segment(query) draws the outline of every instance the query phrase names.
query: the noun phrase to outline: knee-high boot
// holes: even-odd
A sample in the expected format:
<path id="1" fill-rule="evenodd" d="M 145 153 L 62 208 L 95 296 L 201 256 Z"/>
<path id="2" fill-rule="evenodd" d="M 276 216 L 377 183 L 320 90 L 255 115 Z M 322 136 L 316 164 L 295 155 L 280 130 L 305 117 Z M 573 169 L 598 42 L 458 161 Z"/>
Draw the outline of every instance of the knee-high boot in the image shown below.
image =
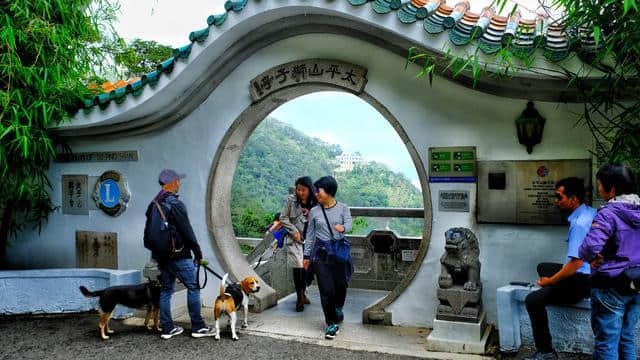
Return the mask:
<path id="1" fill-rule="evenodd" d="M 294 282 L 297 298 L 295 310 L 298 312 L 304 311 L 304 303 L 303 298 L 304 294 L 303 281 L 301 274 L 300 268 L 293 268 L 293 276 Z"/>
<path id="2" fill-rule="evenodd" d="M 305 269 L 301 267 L 300 272 L 300 279 L 301 277 L 300 283 L 301 281 L 302 297 L 303 302 L 306 306 L 310 304 L 310 300 L 307 297 L 305 292 L 307 283 L 307 274 Z"/>

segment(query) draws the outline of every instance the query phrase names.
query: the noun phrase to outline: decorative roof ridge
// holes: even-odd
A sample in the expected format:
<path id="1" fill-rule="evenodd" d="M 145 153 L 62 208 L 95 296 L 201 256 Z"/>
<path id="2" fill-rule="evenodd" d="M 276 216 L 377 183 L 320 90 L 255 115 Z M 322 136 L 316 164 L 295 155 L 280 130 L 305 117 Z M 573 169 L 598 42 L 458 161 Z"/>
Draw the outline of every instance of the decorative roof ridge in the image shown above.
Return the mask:
<path id="1" fill-rule="evenodd" d="M 587 28 L 576 31 L 548 21 L 541 14 L 535 19 L 523 19 L 518 10 L 508 17 L 498 15 L 493 7 L 487 6 L 479 13 L 471 12 L 468 0 L 459 1 L 453 6 L 447 5 L 445 0 L 346 0 L 353 6 L 361 6 L 370 1 L 372 10 L 380 14 L 386 14 L 396 10 L 399 22 L 410 24 L 422 19 L 424 30 L 429 34 L 438 34 L 449 29 L 449 40 L 456 45 L 467 45 L 474 41 L 483 53 L 492 54 L 507 46 L 512 46 L 531 54 L 538 48 L 542 48 L 545 58 L 553 63 L 566 59 L 572 50 L 581 55 L 591 55 L 597 48 L 592 34 Z M 209 16 L 206 21 L 208 26 L 200 30 L 192 31 L 189 35 L 190 44 L 174 49 L 171 57 L 157 65 L 155 70 L 143 75 L 127 80 L 119 80 L 114 83 L 106 82 L 100 85 L 94 84 L 89 85 L 89 89 L 94 91 L 95 96 L 84 103 L 84 112 L 89 113 L 97 106 L 102 110 L 107 108 L 111 102 L 122 103 L 128 95 L 138 96 L 148 87 L 154 88 L 160 77 L 172 72 L 177 61 L 188 61 L 194 42 L 203 43 L 209 36 L 211 27 L 221 27 L 227 19 L 229 12 L 239 13 L 248 5 L 248 0 L 227 0 L 224 5 L 225 13 Z"/>

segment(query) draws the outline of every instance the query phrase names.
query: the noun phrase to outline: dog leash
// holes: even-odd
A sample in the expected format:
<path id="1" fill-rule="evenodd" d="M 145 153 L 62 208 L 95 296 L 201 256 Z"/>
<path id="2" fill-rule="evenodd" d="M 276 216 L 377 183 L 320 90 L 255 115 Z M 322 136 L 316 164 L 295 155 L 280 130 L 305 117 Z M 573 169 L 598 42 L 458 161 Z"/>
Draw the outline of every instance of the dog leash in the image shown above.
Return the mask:
<path id="1" fill-rule="evenodd" d="M 224 278 L 221 275 L 208 266 L 209 262 L 203 259 L 198 263 L 196 277 L 196 281 L 200 289 L 204 289 L 206 287 L 208 280 L 208 276 L 207 272 L 211 273 L 219 279 L 221 280 Z M 200 272 L 201 274 L 200 268 L 205 269 L 204 274 L 204 283 L 200 287 Z M 262 261 L 262 255 L 261 255 L 254 270 L 255 271 L 260 265 Z M 237 284 L 227 280 L 226 286 L 227 285 Z"/>

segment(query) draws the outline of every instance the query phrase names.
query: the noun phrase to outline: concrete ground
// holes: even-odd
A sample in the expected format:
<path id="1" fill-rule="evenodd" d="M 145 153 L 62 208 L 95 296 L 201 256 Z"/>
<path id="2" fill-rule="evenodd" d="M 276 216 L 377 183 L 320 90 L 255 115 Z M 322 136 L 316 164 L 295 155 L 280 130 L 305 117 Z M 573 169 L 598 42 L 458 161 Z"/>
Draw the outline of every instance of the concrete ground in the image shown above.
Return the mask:
<path id="1" fill-rule="evenodd" d="M 261 314 L 249 314 L 249 329 L 240 329 L 242 313 L 238 320 L 239 342 L 232 341 L 225 322 L 222 327 L 222 339 L 216 342 L 213 338 L 193 339 L 188 336 L 190 326 L 188 318 L 180 318 L 175 321 L 185 328 L 185 334 L 167 341 L 159 339 L 158 334 L 147 330 L 142 326 L 143 319 L 133 318 L 122 321 L 112 321 L 112 328 L 117 332 L 107 341 L 100 340 L 97 328 L 98 314 L 81 314 L 50 317 L 0 317 L 0 360 L 11 359 L 136 359 L 172 359 L 199 358 L 280 360 L 289 359 L 311 360 L 316 359 L 356 360 L 361 359 L 465 359 L 474 360 L 506 357 L 496 354 L 495 345 L 489 350 L 494 356 L 487 357 L 429 352 L 424 349 L 424 343 L 429 330 L 422 328 L 406 328 L 362 325 L 361 320 L 362 310 L 386 293 L 378 291 L 350 289 L 345 310 L 345 320 L 342 333 L 334 340 L 324 340 L 323 335 L 323 319 L 317 289 L 312 288 L 307 292 L 312 304 L 306 307 L 304 313 L 295 313 L 294 308 L 295 296 L 283 298 L 277 306 Z M 203 313 L 208 324 L 213 325 L 212 308 L 205 301 Z M 591 357 L 579 355 L 562 354 L 561 359 L 583 360 Z M 519 360 L 527 353 L 523 352 L 508 359 Z"/>

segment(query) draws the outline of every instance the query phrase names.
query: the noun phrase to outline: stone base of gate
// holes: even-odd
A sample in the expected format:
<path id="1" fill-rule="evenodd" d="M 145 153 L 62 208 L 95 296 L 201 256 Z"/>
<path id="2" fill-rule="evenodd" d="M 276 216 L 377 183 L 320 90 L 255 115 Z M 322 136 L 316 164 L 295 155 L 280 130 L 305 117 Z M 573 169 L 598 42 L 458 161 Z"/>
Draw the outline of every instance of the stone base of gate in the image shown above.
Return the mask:
<path id="1" fill-rule="evenodd" d="M 476 354 L 484 354 L 486 351 L 486 347 L 492 327 L 486 323 L 486 313 L 483 312 L 478 323 L 473 323 L 442 320 L 435 319 L 432 331 L 427 338 L 426 349 L 432 351 L 437 351 L 453 353 Z"/>

